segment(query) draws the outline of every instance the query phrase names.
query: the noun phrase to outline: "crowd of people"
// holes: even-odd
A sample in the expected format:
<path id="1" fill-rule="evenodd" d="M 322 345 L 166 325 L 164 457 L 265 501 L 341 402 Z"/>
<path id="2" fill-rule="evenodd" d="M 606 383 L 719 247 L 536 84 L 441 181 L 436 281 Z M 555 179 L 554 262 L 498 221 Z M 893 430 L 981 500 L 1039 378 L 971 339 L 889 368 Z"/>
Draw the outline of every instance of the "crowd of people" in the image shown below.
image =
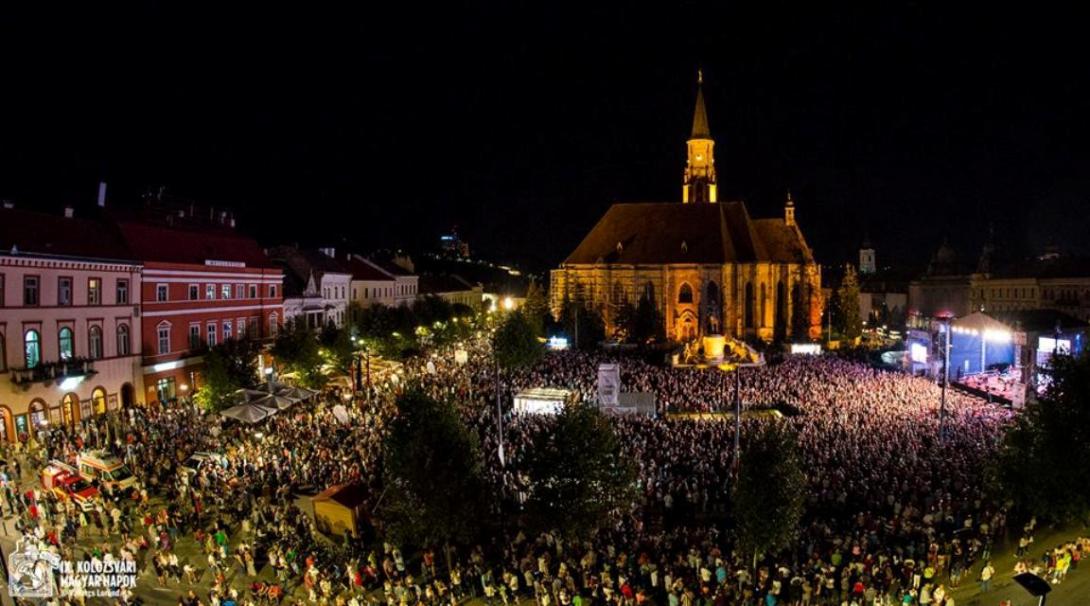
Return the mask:
<path id="1" fill-rule="evenodd" d="M 455 550 L 450 569 L 432 546 L 400 546 L 383 539 L 381 527 L 354 538 L 321 534 L 304 499 L 334 484 L 359 483 L 365 487 L 364 512 L 374 512 L 382 497 L 381 445 L 401 391 L 409 383 L 457 405 L 468 426 L 479 433 L 488 481 L 502 500 L 516 507 L 533 488 L 516 470 L 534 432 L 551 418 L 508 414 L 502 431 L 508 457 L 500 461 L 494 403 L 497 386 L 506 405 L 520 389 L 536 386 L 565 387 L 587 402 L 596 398 L 597 366 L 607 355 L 573 352 L 551 353 L 532 369 L 498 373 L 484 337 L 405 362 L 399 379 L 374 382 L 367 397 L 350 401 L 330 395 L 299 405 L 254 426 L 227 423 L 184 403 L 156 410 L 130 409 L 87 421 L 76 428 L 55 428 L 7 453 L 1 506 L 14 520 L 13 532 L 68 559 L 130 559 L 158 587 L 178 593 L 178 604 L 213 606 L 291 603 L 425 605 L 454 604 L 472 596 L 492 605 L 534 598 L 539 606 L 634 605 L 652 602 L 661 606 L 804 605 L 826 606 L 953 605 L 952 588 L 987 571 L 995 543 L 1007 534 L 1007 504 L 991 501 L 984 492 L 982 469 L 996 450 L 1011 412 L 957 392 L 948 395 L 945 421 L 939 422 L 937 387 L 927 380 L 826 356 L 793 358 L 726 377 L 721 371 L 671 368 L 628 356 L 620 360 L 624 390 L 653 392 L 661 414 L 655 417 L 611 416 L 611 423 L 636 468 L 641 498 L 629 513 L 598 535 L 570 542 L 554 531 L 528 537 L 514 522 L 501 537 Z M 794 412 L 783 420 L 795 430 L 806 473 L 806 512 L 795 548 L 754 558 L 736 551 L 732 530 L 724 524 L 733 467 L 734 422 L 731 417 L 673 418 L 671 411 L 719 411 L 739 396 L 746 410 L 787 403 Z M 106 489 L 90 512 L 39 488 L 35 474 L 49 459 L 69 460 L 90 447 L 111 450 L 139 476 L 137 487 L 126 493 Z M 1062 579 L 1090 545 L 1081 540 L 1048 551 L 1049 559 L 1023 562 Z M 766 419 L 756 415 L 742 423 L 742 438 Z M 137 604 L 142 597 L 123 590 L 116 603 Z M 194 452 L 212 452 L 195 465 L 185 463 Z M 78 591 L 65 600 L 83 605 Z M 467 352 L 460 364 L 454 348 Z"/>

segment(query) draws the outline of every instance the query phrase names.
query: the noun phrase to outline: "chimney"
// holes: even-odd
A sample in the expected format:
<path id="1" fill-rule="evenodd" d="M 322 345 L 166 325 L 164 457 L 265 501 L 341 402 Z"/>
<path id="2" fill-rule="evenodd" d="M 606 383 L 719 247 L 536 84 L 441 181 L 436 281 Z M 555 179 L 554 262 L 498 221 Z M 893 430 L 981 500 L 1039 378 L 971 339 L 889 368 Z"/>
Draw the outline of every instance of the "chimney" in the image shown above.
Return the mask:
<path id="1" fill-rule="evenodd" d="M 73 218 L 74 216 L 74 208 L 71 206 L 65 206 L 64 209 L 64 214 L 65 218 Z"/>
<path id="2" fill-rule="evenodd" d="M 2 204 L 4 209 L 14 209 L 14 202 L 10 200 L 3 200 Z"/>
<path id="3" fill-rule="evenodd" d="M 98 188 L 97 206 L 101 208 L 105 208 L 107 185 L 105 181 L 100 181 Z"/>
<path id="4" fill-rule="evenodd" d="M 320 252 L 331 258 L 336 258 L 335 252 L 336 252 L 334 247 L 328 247 L 324 248 L 319 248 Z"/>

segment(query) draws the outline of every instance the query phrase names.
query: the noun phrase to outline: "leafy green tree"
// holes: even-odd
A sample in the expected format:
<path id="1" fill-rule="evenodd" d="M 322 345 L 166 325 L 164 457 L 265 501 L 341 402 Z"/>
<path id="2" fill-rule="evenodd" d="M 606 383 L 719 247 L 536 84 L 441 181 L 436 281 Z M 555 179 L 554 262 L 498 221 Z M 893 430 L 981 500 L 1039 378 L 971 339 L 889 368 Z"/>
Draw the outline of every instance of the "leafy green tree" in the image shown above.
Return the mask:
<path id="1" fill-rule="evenodd" d="M 746 553 L 752 552 L 755 565 L 758 554 L 774 552 L 787 548 L 796 537 L 804 506 L 805 480 L 797 447 L 797 438 L 786 423 L 774 421 L 760 424 L 755 431 L 744 440 L 733 497 L 733 508 L 739 547 Z"/>
<path id="2" fill-rule="evenodd" d="M 808 288 L 805 283 L 799 283 L 796 287 L 792 289 L 791 300 L 791 307 L 792 311 L 791 322 L 791 336 L 796 342 L 809 341 L 810 314 L 810 306 Z"/>
<path id="3" fill-rule="evenodd" d="M 203 408 L 214 413 L 232 405 L 229 396 L 235 391 L 241 388 L 254 388 L 258 382 L 257 359 L 259 347 L 255 342 L 241 339 L 231 339 L 209 349 L 203 357 L 202 385 L 194 395 L 195 402 Z"/>
<path id="4" fill-rule="evenodd" d="M 565 299 L 561 312 L 561 320 L 566 334 L 575 348 L 582 350 L 592 350 L 606 338 L 604 321 L 597 309 L 589 308 L 580 300 L 573 300 Z"/>
<path id="5" fill-rule="evenodd" d="M 1024 514 L 1062 523 L 1079 521 L 1085 523 L 1090 515 L 1090 433 L 1090 354 L 1084 353 L 1078 357 L 1060 355 L 1052 357 L 1049 387 L 1036 403 L 1030 403 L 1007 433 L 995 470 L 1004 496 L 1011 498 Z"/>
<path id="6" fill-rule="evenodd" d="M 338 327 L 332 322 L 326 324 L 318 336 L 318 341 L 327 361 L 338 374 L 348 374 L 351 370 L 355 355 L 354 346 L 352 342 L 350 329 Z"/>
<path id="7" fill-rule="evenodd" d="M 322 356 L 317 336 L 301 322 L 293 322 L 285 327 L 278 335 L 271 348 L 270 352 L 280 365 L 281 371 L 295 375 L 300 383 L 306 387 L 321 388 L 328 379 L 322 371 L 322 366 L 325 361 Z"/>
<path id="8" fill-rule="evenodd" d="M 525 301 L 522 307 L 523 311 L 534 330 L 535 335 L 541 337 L 545 337 L 545 329 L 546 321 L 549 315 L 549 310 L 544 291 L 538 284 L 536 280 L 531 279 L 529 284 Z"/>
<path id="9" fill-rule="evenodd" d="M 652 301 L 646 297 L 640 297 L 631 319 L 631 325 L 629 331 L 630 338 L 636 343 L 646 343 L 650 341 L 663 339 L 664 333 L 664 324 L 662 316 Z"/>
<path id="10" fill-rule="evenodd" d="M 537 363 L 543 354 L 543 346 L 539 339 L 531 322 L 522 311 L 518 310 L 507 314 L 493 335 L 493 344 L 494 354 L 499 365 L 506 370 L 529 367 Z"/>
<path id="11" fill-rule="evenodd" d="M 565 408 L 556 418 L 554 423 L 539 427 L 532 436 L 532 443 L 521 464 L 533 487 L 526 505 L 529 522 L 538 530 L 558 529 L 569 538 L 586 539 L 631 508 L 636 499 L 635 468 L 625 454 L 609 420 L 590 405 L 574 404 Z"/>
<path id="12" fill-rule="evenodd" d="M 416 390 L 410 390 L 398 399 L 398 415 L 392 423 L 384 443 L 383 481 L 387 492 L 379 513 L 394 541 L 418 546 L 443 545 L 449 569 L 451 547 L 469 543 L 476 536 L 484 510 L 482 506 L 485 489 L 482 459 L 475 434 L 465 427 L 454 408 L 449 403 L 436 401 Z"/>
<path id="13" fill-rule="evenodd" d="M 862 335 L 862 321 L 859 306 L 860 290 L 856 272 L 853 266 L 846 265 L 843 279 L 836 293 L 836 328 L 843 337 L 849 339 L 854 339 Z"/>

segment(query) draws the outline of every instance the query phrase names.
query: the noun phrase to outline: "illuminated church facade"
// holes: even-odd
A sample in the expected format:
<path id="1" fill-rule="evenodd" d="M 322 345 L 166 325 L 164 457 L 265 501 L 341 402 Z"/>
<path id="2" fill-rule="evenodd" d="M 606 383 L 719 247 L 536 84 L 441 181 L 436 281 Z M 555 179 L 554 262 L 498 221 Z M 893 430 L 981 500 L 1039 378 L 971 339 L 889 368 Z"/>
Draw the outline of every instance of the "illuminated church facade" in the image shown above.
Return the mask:
<path id="1" fill-rule="evenodd" d="M 567 300 L 600 310 L 610 335 L 615 331 L 622 308 L 637 305 L 641 297 L 653 302 L 662 318 L 667 339 L 685 342 L 712 335 L 769 341 L 776 339 L 806 340 L 819 338 L 822 313 L 820 270 L 795 219 L 795 204 L 788 193 L 782 217 L 753 219 L 742 201 L 719 201 L 712 139 L 700 80 L 697 95 L 680 202 L 613 204 L 578 246 L 550 276 L 550 306 L 557 317 Z"/>

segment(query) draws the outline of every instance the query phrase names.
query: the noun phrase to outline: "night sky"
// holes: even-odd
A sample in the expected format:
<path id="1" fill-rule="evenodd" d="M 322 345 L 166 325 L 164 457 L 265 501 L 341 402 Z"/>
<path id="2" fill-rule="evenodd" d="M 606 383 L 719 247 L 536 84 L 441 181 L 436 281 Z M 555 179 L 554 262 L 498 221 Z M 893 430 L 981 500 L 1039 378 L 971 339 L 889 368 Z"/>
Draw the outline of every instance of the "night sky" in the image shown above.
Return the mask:
<path id="1" fill-rule="evenodd" d="M 111 204 L 131 204 L 149 187 L 238 210 L 244 228 L 266 242 L 355 243 L 361 248 L 430 246 L 440 232 L 456 224 L 475 250 L 543 269 L 559 263 L 613 201 L 678 200 L 698 67 L 703 66 L 722 199 L 745 199 L 755 216 L 780 215 L 787 187 L 797 200 L 799 219 L 821 263 L 832 264 L 853 257 L 865 231 L 878 249 L 879 260 L 922 264 L 945 235 L 965 254 L 975 256 L 991 223 L 1001 246 L 1020 256 L 1053 243 L 1085 252 L 1090 188 L 1088 58 L 1082 18 L 1025 3 L 1012 13 L 994 3 L 975 9 L 893 1 L 867 12 L 817 13 L 765 2 L 757 13 L 736 3 L 672 3 L 670 9 L 636 12 L 605 3 L 497 2 L 493 4 L 353 3 L 354 10 L 318 8 L 314 3 L 224 9 L 228 3 L 156 2 L 72 9 L 38 3 L 7 3 L 0 11 L 0 110 L 0 197 L 42 209 L 93 203 L 98 180 L 109 181 Z"/>

